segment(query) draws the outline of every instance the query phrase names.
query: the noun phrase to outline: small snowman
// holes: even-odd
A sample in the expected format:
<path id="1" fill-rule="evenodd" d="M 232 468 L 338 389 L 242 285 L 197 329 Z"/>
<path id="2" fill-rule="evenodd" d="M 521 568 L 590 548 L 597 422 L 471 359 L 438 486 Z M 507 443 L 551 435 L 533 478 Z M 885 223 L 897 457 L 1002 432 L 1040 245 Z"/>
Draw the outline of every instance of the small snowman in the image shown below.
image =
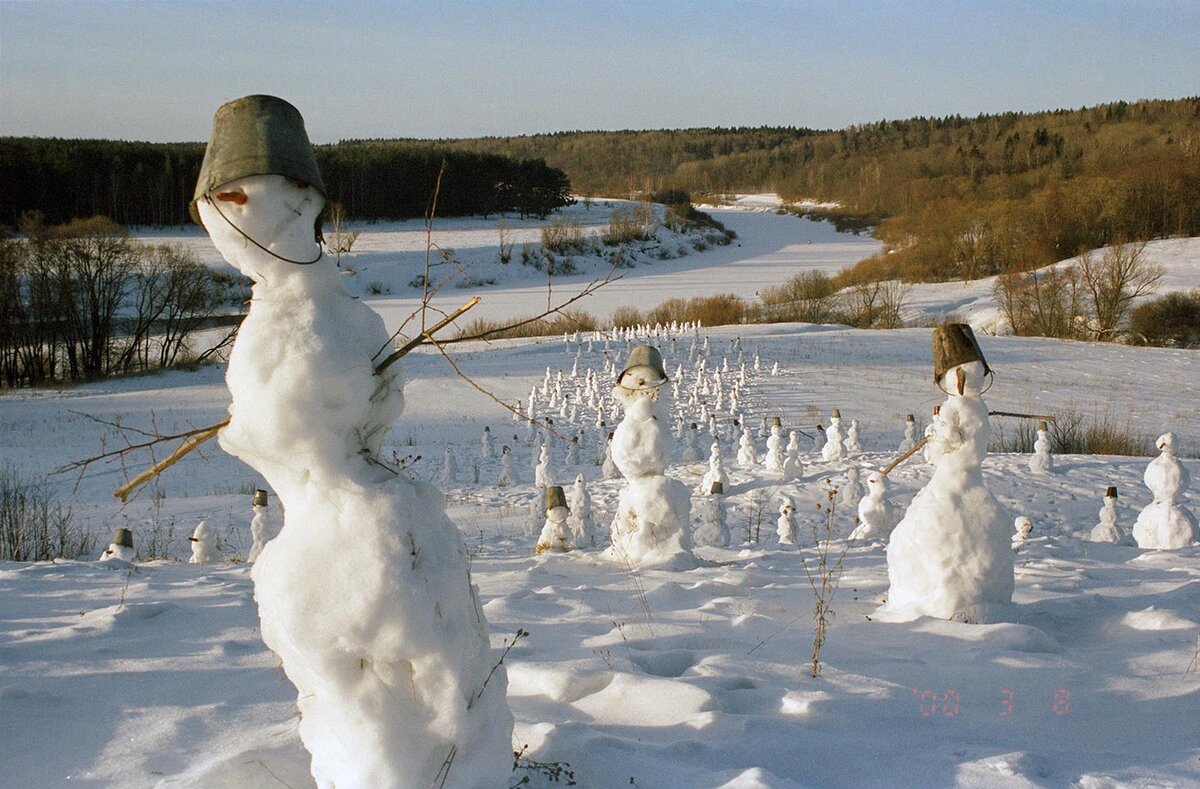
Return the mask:
<path id="1" fill-rule="evenodd" d="M 575 547 L 568 521 L 570 515 L 564 491 L 561 486 L 553 485 L 546 489 L 545 504 L 545 522 L 535 548 L 535 555 L 539 555 L 548 551 L 561 552 L 569 551 Z"/>
<path id="2" fill-rule="evenodd" d="M 268 494 L 266 490 L 258 489 L 254 494 L 252 501 L 253 516 L 250 527 L 252 545 L 247 561 L 252 563 L 256 561 L 268 542 L 276 536 L 278 532 L 270 520 L 268 509 Z"/>
<path id="3" fill-rule="evenodd" d="M 113 541 L 98 557 L 98 561 L 111 561 L 132 563 L 136 555 L 134 547 L 132 531 L 127 528 L 116 528 Z"/>
<path id="4" fill-rule="evenodd" d="M 1027 541 L 1031 534 L 1033 529 L 1033 525 L 1031 519 L 1026 516 L 1017 516 L 1014 521 L 1014 533 L 1012 539 L 1012 543 L 1014 550 Z"/>
<path id="5" fill-rule="evenodd" d="M 480 456 L 483 459 L 490 459 L 494 456 L 493 441 L 492 435 L 490 430 L 490 426 L 485 426 L 481 439 Z"/>
<path id="6" fill-rule="evenodd" d="M 867 493 L 858 503 L 858 525 L 850 536 L 850 540 L 888 540 L 898 521 L 896 507 L 887 497 L 889 487 L 887 477 L 878 471 L 873 471 L 867 475 Z"/>
<path id="7" fill-rule="evenodd" d="M 813 451 L 817 453 L 823 453 L 826 442 L 826 437 L 825 428 L 819 423 L 815 426 L 815 431 L 813 437 Z"/>
<path id="8" fill-rule="evenodd" d="M 777 524 L 777 532 L 779 543 L 783 545 L 795 545 L 797 526 L 794 515 L 795 511 L 794 505 L 791 499 L 787 497 L 782 497 Z"/>
<path id="9" fill-rule="evenodd" d="M 1053 470 L 1053 460 L 1050 452 L 1051 448 L 1047 422 L 1041 421 L 1038 426 L 1036 439 L 1033 448 L 1034 452 L 1029 461 L 1029 468 L 1032 473 L 1039 474 L 1050 474 Z"/>
<path id="10" fill-rule="evenodd" d="M 847 478 L 845 483 L 841 486 L 838 499 L 838 504 L 856 511 L 860 501 L 866 493 L 860 474 L 860 467 L 856 464 L 852 464 L 847 469 Z"/>
<path id="11" fill-rule="evenodd" d="M 572 436 L 567 448 L 566 461 L 567 465 L 572 466 L 579 466 L 579 453 L 580 445 L 578 436 Z"/>
<path id="12" fill-rule="evenodd" d="M 826 441 L 822 450 L 822 458 L 827 462 L 836 462 L 841 460 L 845 457 L 846 449 L 844 445 L 844 434 L 841 427 L 841 418 L 839 409 L 835 408 L 831 411 L 830 425 L 825 431 Z"/>
<path id="13" fill-rule="evenodd" d="M 857 419 L 853 418 L 849 427 L 847 430 L 844 445 L 845 449 L 848 454 L 856 454 L 862 452 L 862 447 L 859 438 L 860 425 Z"/>
<path id="14" fill-rule="evenodd" d="M 440 481 L 444 484 L 451 484 L 457 482 L 458 476 L 457 463 L 451 447 L 447 445 L 444 449 L 442 466 L 440 476 Z"/>
<path id="15" fill-rule="evenodd" d="M 701 524 L 694 532 L 693 538 L 696 546 L 729 547 L 731 537 L 727 524 L 727 518 L 723 502 L 724 494 L 724 487 L 722 483 L 714 480 L 700 503 Z"/>
<path id="16" fill-rule="evenodd" d="M 506 487 L 519 483 L 519 479 L 513 467 L 511 448 L 507 445 L 503 445 L 500 458 L 500 469 L 497 481 L 497 486 Z"/>
<path id="17" fill-rule="evenodd" d="M 206 521 L 201 521 L 194 529 L 192 536 L 188 538 L 191 543 L 192 555 L 188 563 L 199 565 L 204 565 L 219 562 L 221 558 L 217 545 L 217 533 L 215 528 L 208 525 Z"/>
<path id="18" fill-rule="evenodd" d="M 537 463 L 535 467 L 534 480 L 535 487 L 545 490 L 554 485 L 555 481 L 554 475 L 551 466 L 551 458 L 550 453 L 549 440 L 547 439 L 541 446 Z"/>
<path id="19" fill-rule="evenodd" d="M 705 474 L 699 488 L 699 492 L 709 492 L 714 482 L 718 482 L 723 486 L 729 485 L 729 478 L 723 467 L 720 444 L 714 440 L 710 448 L 709 469 Z"/>
<path id="20" fill-rule="evenodd" d="M 684 446 L 681 456 L 681 461 L 687 463 L 695 462 L 699 460 L 699 452 L 698 443 L 699 437 L 698 424 L 695 422 L 691 422 L 688 429 L 685 433 Z"/>
<path id="21" fill-rule="evenodd" d="M 1104 542 L 1122 545 L 1130 545 L 1134 543 L 1119 524 L 1117 507 L 1118 493 L 1116 486 L 1108 486 L 1105 495 L 1102 507 L 1099 513 L 1099 522 L 1090 532 L 1089 539 L 1094 542 Z"/>
<path id="22" fill-rule="evenodd" d="M 1162 454 L 1149 463 L 1144 473 L 1144 482 L 1154 496 L 1153 502 L 1143 509 L 1136 520 L 1132 533 L 1139 547 L 1145 549 L 1177 549 L 1187 547 L 1195 540 L 1200 539 L 1196 517 L 1187 509 L 1178 503 L 1179 496 L 1190 487 L 1190 475 L 1187 469 L 1176 457 L 1174 434 L 1169 432 L 1157 438 L 1156 445 Z"/>
<path id="23" fill-rule="evenodd" d="M 781 471 L 781 475 L 784 480 L 792 480 L 799 479 L 803 474 L 803 466 L 799 454 L 799 446 L 798 435 L 796 431 L 790 431 L 783 464 Z"/>
<path id="24" fill-rule="evenodd" d="M 583 548 L 592 548 L 599 547 L 602 539 L 593 513 L 591 499 L 582 474 L 578 474 L 568 496 L 569 522 L 575 546 Z"/>
<path id="25" fill-rule="evenodd" d="M 925 443 L 922 449 L 922 455 L 926 462 L 934 466 L 940 457 L 938 453 L 940 446 L 930 440 L 937 431 L 940 418 L 941 405 L 934 405 L 932 409 L 932 417 L 930 423 L 925 427 L 924 434 Z"/>
<path id="26" fill-rule="evenodd" d="M 612 449 L 612 444 L 614 433 L 610 432 L 607 437 L 604 458 L 601 465 L 601 472 L 602 478 L 606 480 L 620 478 L 620 472 L 613 458 Z"/>
<path id="27" fill-rule="evenodd" d="M 906 453 L 914 449 L 916 441 L 915 437 L 916 425 L 914 415 L 910 413 L 906 417 L 904 432 L 904 437 L 898 448 L 898 452 Z"/>
<path id="28" fill-rule="evenodd" d="M 773 417 L 771 421 L 770 434 L 767 438 L 767 450 L 764 465 L 767 470 L 777 472 L 783 472 L 785 453 L 785 444 L 782 432 L 781 421 L 779 417 Z"/>
<path id="29" fill-rule="evenodd" d="M 753 438 L 749 428 L 743 424 L 742 429 L 737 456 L 739 466 L 745 468 L 757 466 L 759 462 L 757 451 L 754 445 Z"/>

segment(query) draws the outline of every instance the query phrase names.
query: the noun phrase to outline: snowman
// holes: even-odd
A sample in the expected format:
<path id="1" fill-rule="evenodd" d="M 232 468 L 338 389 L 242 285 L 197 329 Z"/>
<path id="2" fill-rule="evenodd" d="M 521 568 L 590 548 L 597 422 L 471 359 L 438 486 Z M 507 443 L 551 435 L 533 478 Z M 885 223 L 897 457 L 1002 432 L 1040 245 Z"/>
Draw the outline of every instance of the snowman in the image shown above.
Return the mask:
<path id="1" fill-rule="evenodd" d="M 771 422 L 770 433 L 766 440 L 767 450 L 764 465 L 767 470 L 777 472 L 783 472 L 785 453 L 785 444 L 782 432 L 781 421 L 779 417 L 773 417 Z"/>
<path id="2" fill-rule="evenodd" d="M 189 560 L 190 564 L 203 565 L 219 562 L 222 558 L 217 546 L 217 533 L 215 528 L 208 525 L 206 521 L 202 521 L 195 527 L 192 536 L 187 539 L 191 542 L 192 555 Z"/>
<path id="3" fill-rule="evenodd" d="M 555 480 L 553 472 L 551 468 L 551 460 L 549 442 L 548 436 L 541 445 L 537 462 L 535 466 L 534 475 L 534 484 L 539 490 L 544 490 L 554 485 Z"/>
<path id="4" fill-rule="evenodd" d="M 699 461 L 698 435 L 699 437 L 698 426 L 697 422 L 691 422 L 688 429 L 685 434 L 683 451 L 681 457 L 681 461 L 687 463 Z"/>
<path id="5" fill-rule="evenodd" d="M 825 428 L 819 423 L 816 426 L 813 438 L 813 451 L 819 453 L 823 453 L 826 442 Z"/>
<path id="6" fill-rule="evenodd" d="M 1174 434 L 1169 432 L 1156 439 L 1156 445 L 1162 454 L 1149 463 L 1144 473 L 1144 482 L 1154 496 L 1153 502 L 1143 509 L 1136 520 L 1132 533 L 1139 547 L 1145 549 L 1176 549 L 1189 546 L 1194 540 L 1200 539 L 1196 517 L 1187 509 L 1178 503 L 1178 498 L 1190 485 L 1190 475 L 1187 469 L 1176 457 Z"/>
<path id="7" fill-rule="evenodd" d="M 497 481 L 497 485 L 503 487 L 510 486 L 519 483 L 519 479 L 513 467 L 511 448 L 507 445 L 503 445 L 501 452 L 501 463 Z"/>
<path id="8" fill-rule="evenodd" d="M 483 459 L 490 459 L 494 456 L 493 441 L 490 426 L 485 426 L 481 439 L 480 456 Z M 513 416 L 516 416 L 515 411 Z"/>
<path id="9" fill-rule="evenodd" d="M 545 522 L 535 547 L 535 554 L 539 555 L 548 551 L 559 552 L 568 551 L 575 547 L 568 521 L 570 513 L 567 504 L 564 491 L 561 486 L 554 485 L 547 488 L 545 498 Z"/>
<path id="10" fill-rule="evenodd" d="M 714 440 L 710 448 L 709 469 L 705 474 L 697 491 L 704 493 L 711 491 L 714 482 L 720 483 L 723 487 L 729 485 L 729 478 L 723 467 L 720 444 Z"/>
<path id="11" fill-rule="evenodd" d="M 932 417 L 930 423 L 924 428 L 924 435 L 925 443 L 922 449 L 922 455 L 926 462 L 934 466 L 941 455 L 936 454 L 940 445 L 930 440 L 937 431 L 941 408 L 941 405 L 934 405 L 932 411 Z"/>
<path id="12" fill-rule="evenodd" d="M 907 414 L 904 430 L 904 437 L 898 448 L 899 453 L 906 453 L 913 450 L 915 446 L 915 436 L 916 426 L 914 414 Z"/>
<path id="13" fill-rule="evenodd" d="M 799 444 L 798 435 L 796 431 L 789 431 L 789 441 L 785 450 L 785 455 L 781 471 L 781 475 L 784 481 L 799 479 L 803 474 L 803 466 L 799 454 L 800 445 Z"/>
<path id="14" fill-rule="evenodd" d="M 1047 474 L 1053 472 L 1053 460 L 1050 452 L 1051 446 L 1047 422 L 1041 421 L 1038 426 L 1036 439 L 1033 448 L 1034 452 L 1029 461 L 1029 470 L 1036 474 Z"/>
<path id="15" fill-rule="evenodd" d="M 1118 522 L 1118 514 L 1116 506 L 1118 501 L 1118 494 L 1116 486 L 1108 486 L 1105 495 L 1102 507 L 1099 513 L 1099 522 L 1090 532 L 1089 539 L 1094 542 L 1105 542 L 1123 545 L 1130 545 L 1134 542 L 1125 532 Z"/>
<path id="16" fill-rule="evenodd" d="M 583 475 L 578 474 L 568 496 L 569 522 L 575 546 L 583 548 L 592 548 L 599 547 L 602 537 L 598 529 L 593 512 L 591 498 L 587 490 Z"/>
<path id="17" fill-rule="evenodd" d="M 908 621 L 923 616 L 983 623 L 1010 603 L 1014 586 L 1013 556 L 1010 541 L 1013 520 L 984 484 L 982 469 L 990 436 L 987 406 L 981 396 L 991 372 L 969 326 L 965 324 L 945 324 L 933 332 L 935 382 L 948 395 L 929 441 L 936 459 L 933 477 L 915 497 L 892 535 L 887 552 L 890 587 L 882 616 L 893 621 Z"/>
<path id="18" fill-rule="evenodd" d="M 113 540 L 96 560 L 107 562 L 112 561 L 118 564 L 133 562 L 136 554 L 133 542 L 132 531 L 126 528 L 116 528 Z"/>
<path id="19" fill-rule="evenodd" d="M 837 503 L 845 507 L 856 510 L 860 501 L 866 493 L 861 478 L 860 468 L 856 463 L 848 466 L 846 482 L 841 487 Z"/>
<path id="20" fill-rule="evenodd" d="M 797 526 L 794 515 L 795 509 L 792 500 L 787 497 L 782 497 L 777 524 L 777 533 L 780 545 L 795 545 Z"/>
<path id="21" fill-rule="evenodd" d="M 839 409 L 835 408 L 831 411 L 830 426 L 825 430 L 826 441 L 822 449 L 822 457 L 827 462 L 834 462 L 842 460 L 845 456 L 844 435 L 841 425 L 841 418 Z"/>
<path id="22" fill-rule="evenodd" d="M 604 480 L 614 479 L 620 477 L 620 472 L 613 458 L 612 449 L 612 444 L 614 433 L 609 432 L 605 446 L 605 453 L 601 468 L 601 475 Z"/>
<path id="23" fill-rule="evenodd" d="M 749 428 L 743 424 L 742 429 L 737 457 L 739 466 L 744 468 L 757 466 L 759 462 L 757 451 L 754 445 L 752 436 Z"/>
<path id="24" fill-rule="evenodd" d="M 726 512 L 723 504 L 724 490 L 723 483 L 714 480 L 707 491 L 707 495 L 702 497 L 701 504 L 701 523 L 694 533 L 694 541 L 696 546 L 729 547 L 731 536 L 727 524 Z"/>
<path id="25" fill-rule="evenodd" d="M 250 527 L 252 545 L 247 561 L 252 563 L 256 561 L 268 542 L 276 536 L 278 531 L 270 519 L 268 509 L 268 494 L 266 490 L 258 489 L 254 494 L 252 501 L 252 507 L 253 515 Z"/>
<path id="26" fill-rule="evenodd" d="M 1026 516 L 1017 516 L 1014 522 L 1014 532 L 1012 538 L 1012 545 L 1014 550 L 1028 540 L 1033 530 L 1033 525 L 1031 519 Z"/>
<path id="27" fill-rule="evenodd" d="M 506 672 L 495 664 L 462 537 L 445 514 L 443 493 L 386 463 L 379 448 L 404 407 L 402 367 L 380 365 L 390 352 L 390 336 L 378 314 L 346 292 L 334 261 L 323 257 L 318 234 L 327 196 L 298 110 L 270 96 L 249 96 L 218 109 L 191 209 L 225 259 L 254 282 L 250 309 L 240 328 L 225 376 L 232 396 L 229 421 L 219 434 L 221 447 L 259 472 L 276 492 L 286 512 L 283 528 L 252 568 L 264 642 L 276 653 L 298 693 L 300 739 L 311 754 L 311 772 L 318 786 L 429 786 L 452 764 L 449 782 L 462 787 L 492 787 L 510 775 L 512 717 L 505 700 Z"/>
<path id="28" fill-rule="evenodd" d="M 442 484 L 449 484 L 457 482 L 458 474 L 456 461 L 452 449 L 448 445 L 444 447 L 442 466 L 440 476 Z"/>
<path id="29" fill-rule="evenodd" d="M 673 443 L 668 428 L 670 404 L 662 388 L 667 381 L 660 352 L 652 346 L 640 345 L 632 349 L 626 368 L 618 376 L 612 395 L 624 406 L 624 416 L 613 437 L 613 459 L 627 483 L 619 495 L 616 514 L 612 523 L 610 557 L 632 566 L 671 565 L 677 570 L 695 567 L 690 530 L 690 498 L 687 487 L 664 474 Z"/>
<path id="30" fill-rule="evenodd" d="M 850 536 L 850 540 L 887 540 L 891 535 L 897 523 L 898 519 L 895 505 L 887 497 L 889 487 L 887 477 L 880 472 L 874 471 L 867 475 L 867 493 L 858 501 L 858 524 Z"/>
<path id="31" fill-rule="evenodd" d="M 860 428 L 859 421 L 854 417 L 847 431 L 844 443 L 844 447 L 847 454 L 856 454 L 862 452 L 862 447 L 859 438 L 859 432 Z"/>

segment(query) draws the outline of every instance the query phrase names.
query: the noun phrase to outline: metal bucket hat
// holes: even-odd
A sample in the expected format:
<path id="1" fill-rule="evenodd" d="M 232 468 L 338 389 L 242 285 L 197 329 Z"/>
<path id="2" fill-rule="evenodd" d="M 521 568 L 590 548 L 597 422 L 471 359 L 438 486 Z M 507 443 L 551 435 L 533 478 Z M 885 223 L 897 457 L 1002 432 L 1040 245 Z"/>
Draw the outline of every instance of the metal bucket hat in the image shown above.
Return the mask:
<path id="1" fill-rule="evenodd" d="M 127 528 L 116 528 L 114 533 L 113 544 L 124 547 L 134 548 L 132 531 Z"/>
<path id="2" fill-rule="evenodd" d="M 256 489 L 253 495 L 252 506 L 259 507 L 264 507 L 268 506 L 268 491 L 261 489 Z"/>
<path id="3" fill-rule="evenodd" d="M 300 112 L 285 100 L 270 95 L 251 95 L 227 103 L 218 108 L 214 116 L 212 130 L 189 211 L 193 220 L 202 225 L 195 203 L 207 194 L 232 181 L 254 175 L 282 175 L 316 188 L 324 197 L 327 193 Z"/>
<path id="4" fill-rule="evenodd" d="M 567 503 L 563 487 L 559 486 L 551 486 L 546 489 L 546 494 L 545 509 L 548 511 L 557 507 L 567 507 Z"/>
<path id="5" fill-rule="evenodd" d="M 975 361 L 982 362 L 985 375 L 993 373 L 986 361 L 970 326 L 964 323 L 947 323 L 935 328 L 932 337 L 932 348 L 934 364 L 934 380 L 936 384 L 947 371 L 960 365 Z"/>
<path id="6" fill-rule="evenodd" d="M 636 386 L 627 386 L 628 389 L 645 389 L 654 388 L 663 384 L 668 380 L 665 370 L 661 353 L 657 348 L 649 345 L 638 345 L 632 349 L 626 365 L 617 378 L 617 384 L 621 386 L 625 376 L 631 369 L 642 366 L 649 367 L 658 375 L 658 379 L 654 381 L 638 381 Z"/>

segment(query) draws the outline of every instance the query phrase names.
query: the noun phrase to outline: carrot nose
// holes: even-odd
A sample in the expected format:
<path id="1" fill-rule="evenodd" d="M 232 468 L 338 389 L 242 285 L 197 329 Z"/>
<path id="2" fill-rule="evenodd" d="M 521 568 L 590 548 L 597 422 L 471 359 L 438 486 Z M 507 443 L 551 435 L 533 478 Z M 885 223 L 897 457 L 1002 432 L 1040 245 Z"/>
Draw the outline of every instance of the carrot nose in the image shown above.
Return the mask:
<path id="1" fill-rule="evenodd" d="M 216 194 L 216 199 L 226 202 L 231 202 L 237 205 L 244 205 L 247 201 L 247 195 L 243 192 L 238 190 L 236 191 L 220 192 Z"/>

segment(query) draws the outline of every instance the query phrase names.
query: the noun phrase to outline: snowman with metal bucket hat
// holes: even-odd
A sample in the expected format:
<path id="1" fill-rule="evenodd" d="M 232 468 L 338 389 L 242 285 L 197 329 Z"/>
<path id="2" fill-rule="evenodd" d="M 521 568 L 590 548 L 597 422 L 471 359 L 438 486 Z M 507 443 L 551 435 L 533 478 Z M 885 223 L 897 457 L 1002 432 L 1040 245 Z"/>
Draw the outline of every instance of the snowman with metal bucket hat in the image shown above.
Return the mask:
<path id="1" fill-rule="evenodd" d="M 284 100 L 269 96 L 247 96 L 218 108 L 192 208 L 225 259 L 254 281 L 252 302 L 230 358 L 227 381 L 232 397 L 229 423 L 218 435 L 223 448 L 258 471 L 276 492 L 286 513 L 282 530 L 252 568 L 263 636 L 297 689 L 301 740 L 312 755 L 311 771 L 318 786 L 410 786 L 435 784 L 451 760 L 450 784 L 467 787 L 495 786 L 510 775 L 512 717 L 505 701 L 505 668 L 494 668 L 484 615 L 471 582 L 463 538 L 446 516 L 441 492 L 389 465 L 380 456 L 381 443 L 404 407 L 401 366 L 382 364 L 393 350 L 381 317 L 346 293 L 333 260 L 322 256 L 319 227 L 328 198 L 300 113 Z"/>
<path id="2" fill-rule="evenodd" d="M 609 553 L 615 560 L 635 566 L 666 565 L 682 568 L 694 566 L 690 528 L 690 496 L 685 484 L 664 474 L 674 444 L 669 430 L 670 410 L 669 396 L 664 386 L 668 381 L 660 351 L 650 345 L 639 345 L 632 350 L 628 362 L 618 377 L 611 394 L 624 408 L 624 416 L 612 439 L 612 459 L 627 481 L 619 496 L 617 511 L 611 527 L 612 546 Z"/>

